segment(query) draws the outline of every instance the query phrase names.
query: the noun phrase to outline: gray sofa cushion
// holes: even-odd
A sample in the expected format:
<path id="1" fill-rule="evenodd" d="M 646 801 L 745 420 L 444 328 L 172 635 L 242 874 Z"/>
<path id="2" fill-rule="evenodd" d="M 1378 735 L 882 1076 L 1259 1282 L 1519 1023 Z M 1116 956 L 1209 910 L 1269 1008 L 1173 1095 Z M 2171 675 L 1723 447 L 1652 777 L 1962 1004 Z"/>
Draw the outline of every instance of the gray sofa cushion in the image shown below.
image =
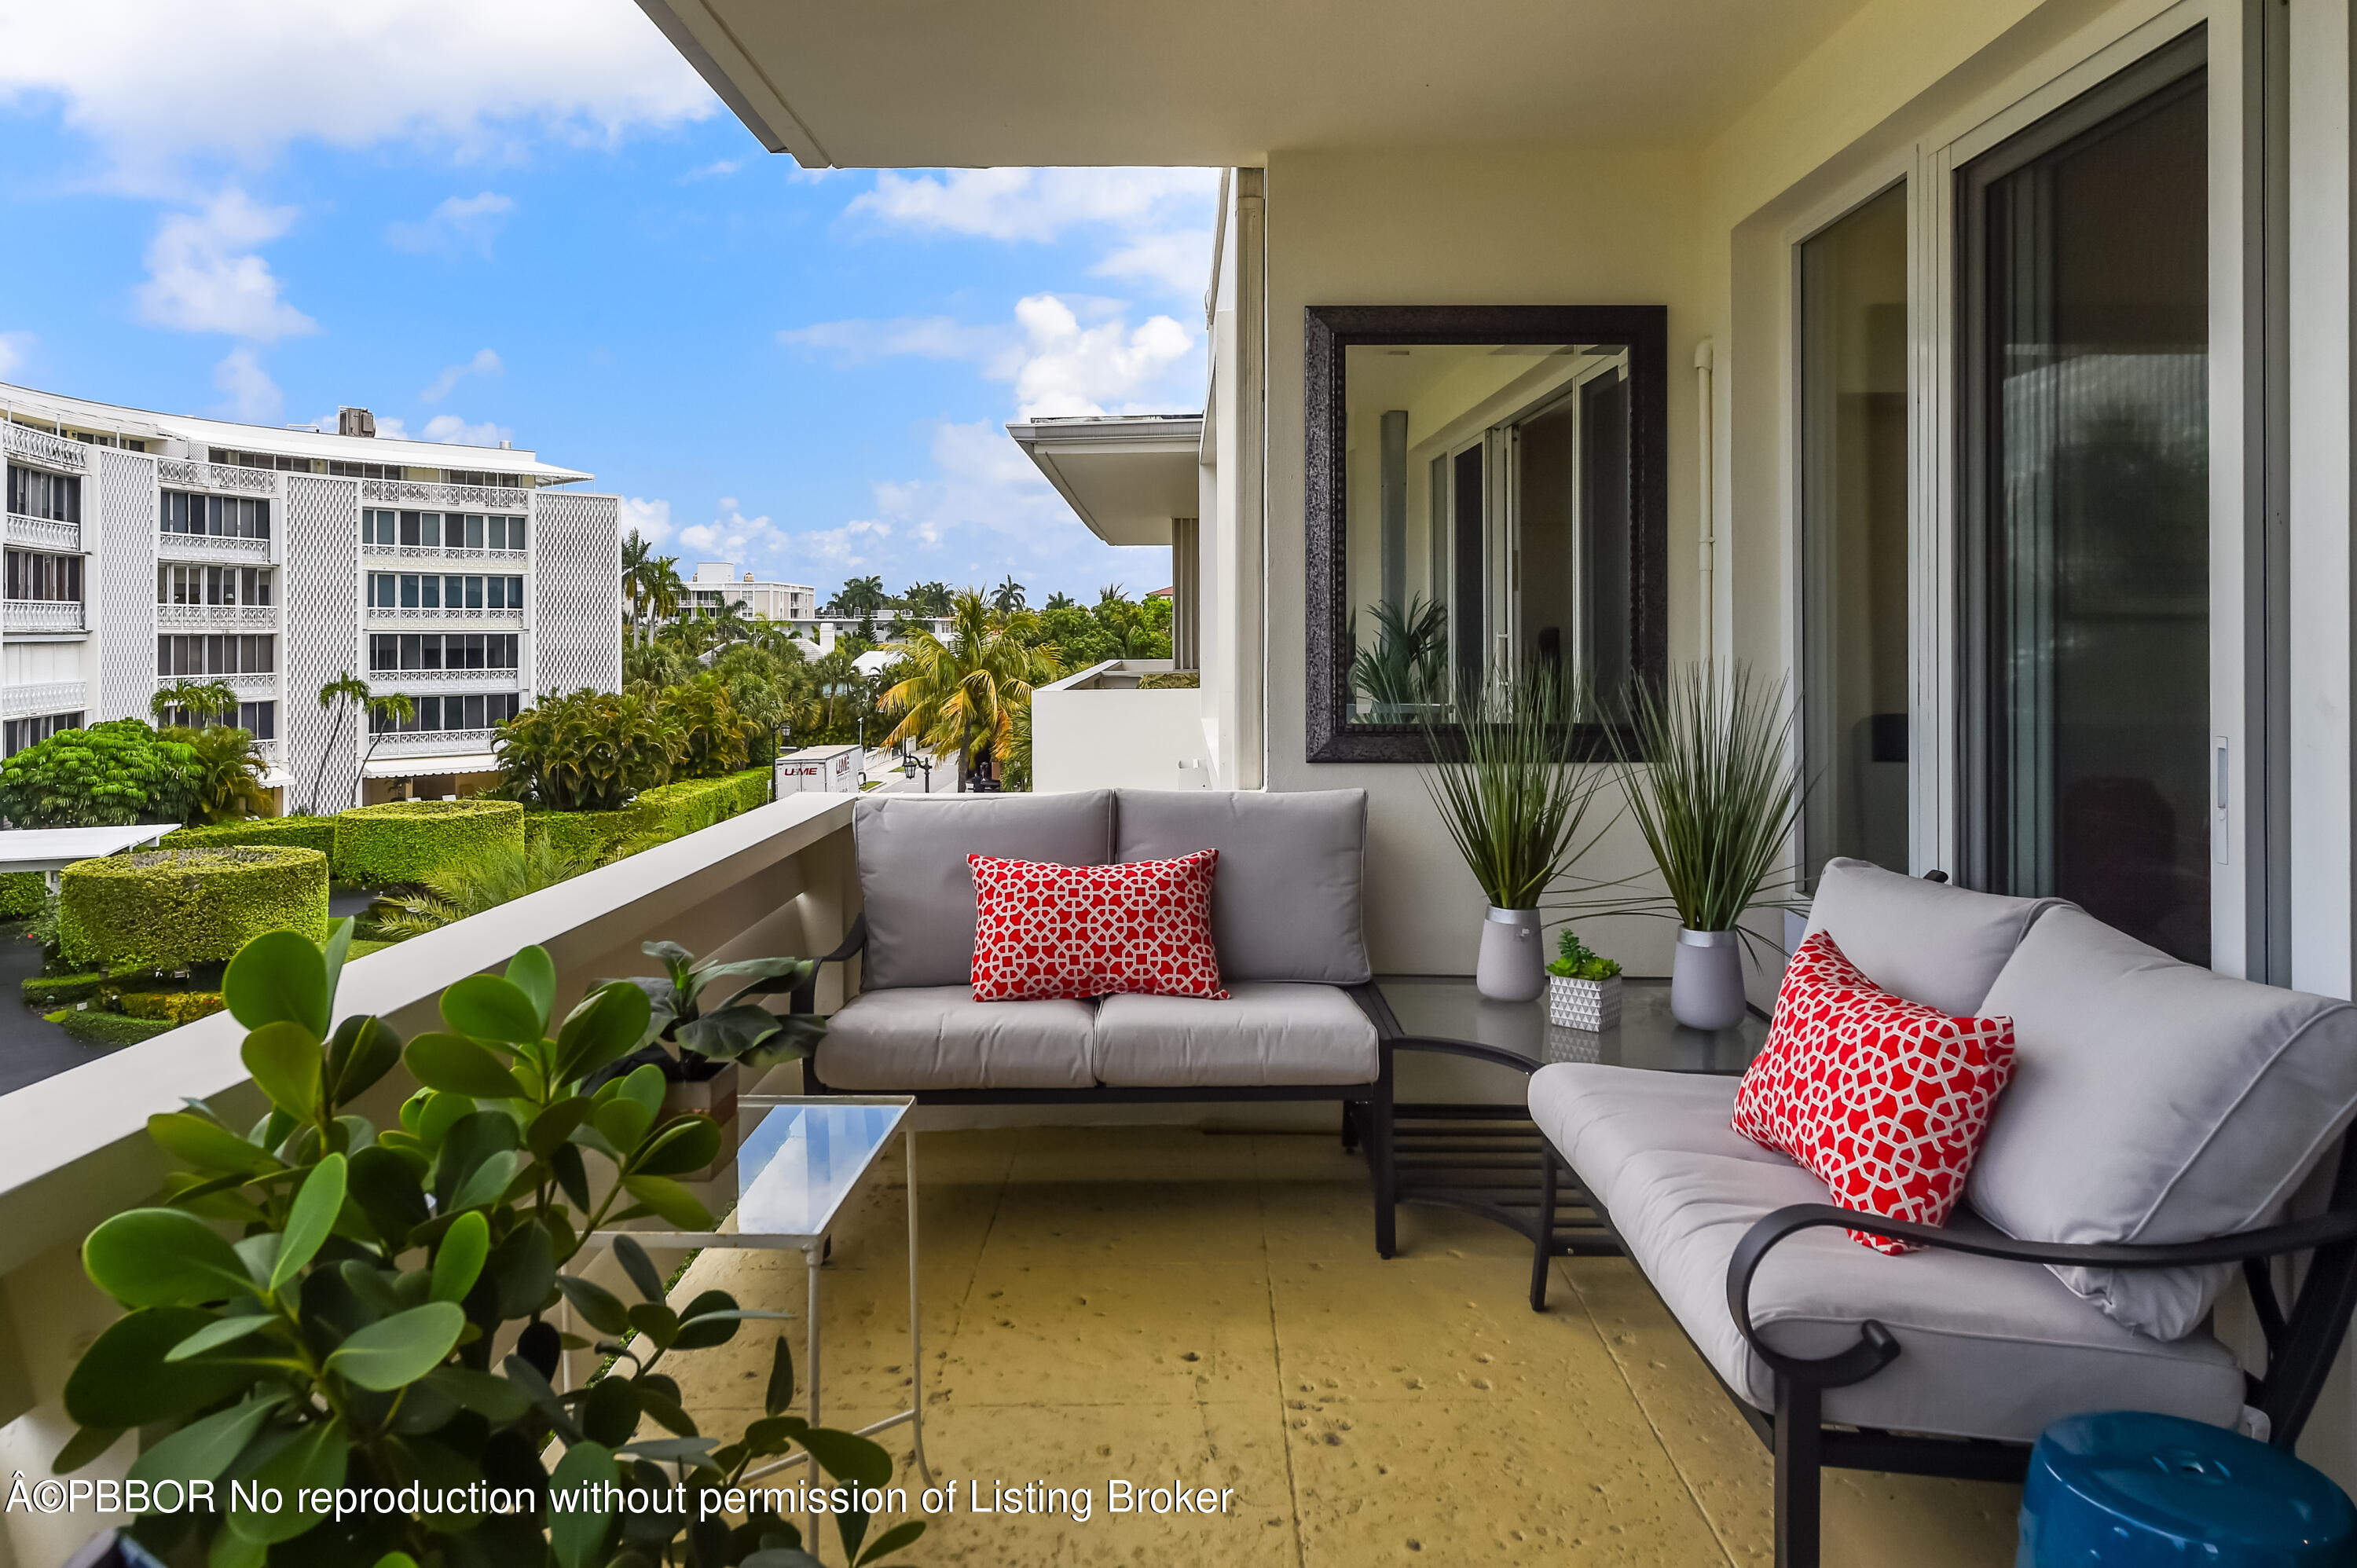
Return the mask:
<path id="1" fill-rule="evenodd" d="M 1273 793 L 1123 789 L 1115 791 L 1115 862 L 1169 858 L 1212 847 L 1222 852 L 1213 893 L 1212 922 L 1223 980 L 1354 984 L 1372 977 L 1364 939 L 1362 889 L 1367 802 L 1363 789 Z"/>
<path id="2" fill-rule="evenodd" d="M 1817 1357 L 1848 1348 L 1867 1316 L 1889 1326 L 1902 1352 L 1889 1368 L 1862 1382 L 1824 1391 L 1827 1422 L 2027 1442 L 2062 1415 L 2113 1407 L 2157 1411 L 2223 1425 L 2237 1420 L 2245 1392 L 2234 1358 L 2205 1333 L 2167 1344 L 2126 1329 L 2074 1295 L 2042 1268 L 1932 1250 L 1885 1257 L 1827 1228 L 1790 1238 L 1771 1251 L 1752 1283 L 1753 1316 L 1776 1350 Z M 1778 1207 L 1830 1200 L 1823 1182 L 1731 1130 L 1729 1120 L 1737 1079 L 1580 1064 L 1544 1066 L 1529 1082 L 1531 1114 L 1609 1214 L 1637 1264 L 1727 1386 L 1761 1411 L 1772 1408 L 1772 1377 L 1737 1330 L 1726 1302 L 1726 1272 L 1735 1246 L 1751 1224 Z"/>
<path id="3" fill-rule="evenodd" d="M 1086 1002 L 1066 1000 L 976 1003 L 967 983 L 952 986 L 895 988 L 864 993 L 833 1015 L 816 1053 L 817 1075 L 833 1089 L 888 1092 L 966 1089 L 1086 1089 L 1092 1086 L 1089 1055 L 1093 1007 Z"/>
<path id="4" fill-rule="evenodd" d="M 1974 892 L 1897 874 L 1858 859 L 1836 858 L 1827 862 L 1811 907 L 1808 934 L 1826 930 L 1852 962 L 1884 989 L 1956 1017 L 1979 1013 L 1989 987 L 2029 929 L 2061 900 L 2016 898 Z"/>
<path id="5" fill-rule="evenodd" d="M 1103 1084 L 1126 1087 L 1260 1086 L 1372 1082 L 1378 1074 L 1379 1056 L 1375 1027 L 1348 993 L 1328 986 L 1293 983 L 1231 983 L 1226 1001 L 1132 993 L 1107 996 L 1099 1003 L 1093 1042 L 1094 1074 Z"/>
<path id="6" fill-rule="evenodd" d="M 863 989 L 970 984 L 975 930 L 975 899 L 966 856 L 973 854 L 1067 865 L 1101 865 L 1113 858 L 1113 794 L 1099 790 L 1047 795 L 873 796 L 860 798 L 855 811 L 856 858 L 869 934 L 860 978 Z"/>
<path id="7" fill-rule="evenodd" d="M 2069 1242 L 2187 1240 L 2230 1233 L 2278 1219 L 2294 1190 L 2357 1112 L 2357 1009 L 2348 1003 L 2240 981 L 2178 961 L 2067 906 L 2040 918 L 1988 993 L 1983 1010 L 2013 1018 L 2017 1047 L 2012 1079 L 1997 1103 L 1966 1190 L 1969 1203 L 1999 1230 L 2019 1238 Z M 2162 1338 L 2179 1337 L 2201 1322 L 2228 1271 L 2068 1271 L 2065 1280 L 2120 1321 Z"/>

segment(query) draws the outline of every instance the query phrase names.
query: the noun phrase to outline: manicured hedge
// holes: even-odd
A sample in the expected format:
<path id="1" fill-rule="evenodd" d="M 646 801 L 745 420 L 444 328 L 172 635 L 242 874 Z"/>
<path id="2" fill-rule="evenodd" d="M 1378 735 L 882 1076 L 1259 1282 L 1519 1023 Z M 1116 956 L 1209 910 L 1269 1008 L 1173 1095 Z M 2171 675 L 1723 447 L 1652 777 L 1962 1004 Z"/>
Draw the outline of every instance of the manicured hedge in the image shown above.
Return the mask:
<path id="1" fill-rule="evenodd" d="M 67 1035 L 86 1044 L 113 1047 L 139 1043 L 180 1026 L 178 1023 L 158 1019 L 143 1019 L 93 1010 L 70 1011 L 57 1020 Z"/>
<path id="2" fill-rule="evenodd" d="M 63 871 L 58 939 L 67 961 L 86 965 L 153 964 L 167 966 L 229 960 L 252 936 L 287 928 L 320 941 L 328 935 L 328 862 L 317 851 L 292 847 L 236 846 L 159 851 L 83 861 Z"/>
<path id="3" fill-rule="evenodd" d="M 550 841 L 566 859 L 596 865 L 610 857 L 617 844 L 633 831 L 638 819 L 634 810 L 627 808 L 619 811 L 571 812 L 538 810 L 529 811 L 523 820 L 528 843 Z"/>
<path id="4" fill-rule="evenodd" d="M 525 833 L 533 840 L 550 839 L 567 858 L 595 863 L 606 861 L 634 843 L 639 848 L 694 832 L 767 802 L 771 783 L 770 769 L 752 769 L 710 779 L 692 779 L 659 786 L 641 792 L 630 807 L 612 811 L 583 812 L 532 811 L 525 818 Z"/>
<path id="5" fill-rule="evenodd" d="M 46 881 L 43 873 L 0 874 L 0 918 L 24 918 L 38 915 L 41 910 L 46 894 Z"/>
<path id="6" fill-rule="evenodd" d="M 370 887 L 415 884 L 449 863 L 504 845 L 522 847 L 523 807 L 513 801 L 461 800 L 457 801 L 399 801 L 343 811 L 334 818 L 333 865 L 339 879 Z"/>
<path id="7" fill-rule="evenodd" d="M 163 1020 L 177 1026 L 224 1010 L 225 1001 L 219 992 L 135 992 L 122 993 L 113 1000 L 113 1010 L 135 1019 Z"/>
<path id="8" fill-rule="evenodd" d="M 90 971 L 71 974 L 27 978 L 21 983 L 20 991 L 25 1003 L 38 1008 L 52 1007 L 59 1004 L 86 1000 L 96 994 L 109 981 L 110 975 L 104 971 Z"/>
<path id="9" fill-rule="evenodd" d="M 250 820 L 178 830 L 164 836 L 160 845 L 166 849 L 250 845 L 307 848 L 332 856 L 334 842 L 334 818 L 323 816 L 292 816 Z"/>

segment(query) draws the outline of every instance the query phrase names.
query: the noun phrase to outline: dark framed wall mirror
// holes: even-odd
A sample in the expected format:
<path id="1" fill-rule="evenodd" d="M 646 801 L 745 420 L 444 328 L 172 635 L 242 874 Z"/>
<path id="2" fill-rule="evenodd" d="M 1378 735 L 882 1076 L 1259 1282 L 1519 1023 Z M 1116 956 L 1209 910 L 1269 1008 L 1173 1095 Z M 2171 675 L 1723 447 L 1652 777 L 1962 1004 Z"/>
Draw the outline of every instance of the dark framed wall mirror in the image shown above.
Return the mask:
<path id="1" fill-rule="evenodd" d="M 1314 762 L 1428 760 L 1427 725 L 1443 736 L 1482 693 L 1544 669 L 1581 697 L 1566 735 L 1567 756 L 1602 757 L 1631 682 L 1661 682 L 1666 665 L 1666 307 L 1657 306 L 1310 306 L 1307 311 L 1308 758 Z"/>

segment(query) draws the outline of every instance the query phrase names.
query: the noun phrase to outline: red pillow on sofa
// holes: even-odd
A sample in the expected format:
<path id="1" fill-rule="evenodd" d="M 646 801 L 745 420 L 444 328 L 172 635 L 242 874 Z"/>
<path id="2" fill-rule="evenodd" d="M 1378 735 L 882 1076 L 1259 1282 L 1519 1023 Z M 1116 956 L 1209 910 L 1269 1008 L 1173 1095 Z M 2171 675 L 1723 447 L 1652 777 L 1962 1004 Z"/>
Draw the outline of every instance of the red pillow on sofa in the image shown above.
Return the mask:
<path id="1" fill-rule="evenodd" d="M 1821 930 L 1803 941 L 1784 976 L 1769 1038 L 1740 1082 L 1733 1116 L 1733 1128 L 1763 1145 L 1783 1153 L 1826 1182 L 1839 1206 L 1893 1219 L 1943 1226 L 1961 1197 L 1996 1098 L 2009 1078 L 2016 1047 L 2010 1018 L 1955 1017 L 1883 991 L 1846 959 L 1830 936 Z M 1910 1251 L 1906 1243 L 1853 1230 L 1852 1239 L 1886 1254 Z"/>
<path id="2" fill-rule="evenodd" d="M 976 938 L 971 974 L 976 1001 L 1086 998 L 1124 992 L 1225 999 L 1209 917 L 1218 850 L 1206 850 L 1176 858 L 1089 865 L 1068 865 L 968 855 L 976 895 Z"/>

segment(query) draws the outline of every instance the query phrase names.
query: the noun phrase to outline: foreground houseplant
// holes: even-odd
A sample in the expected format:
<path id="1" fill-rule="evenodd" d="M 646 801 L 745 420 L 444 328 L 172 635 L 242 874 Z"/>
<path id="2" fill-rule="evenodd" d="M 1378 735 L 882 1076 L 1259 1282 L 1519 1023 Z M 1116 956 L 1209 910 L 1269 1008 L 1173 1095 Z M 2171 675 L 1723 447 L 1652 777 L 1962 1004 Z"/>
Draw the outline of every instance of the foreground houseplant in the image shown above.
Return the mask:
<path id="1" fill-rule="evenodd" d="M 666 1355 L 719 1346 L 763 1314 L 712 1290 L 674 1311 L 644 1251 L 623 1240 L 616 1251 L 640 1300 L 631 1304 L 565 1270 L 594 1230 L 650 1213 L 687 1230 L 715 1223 L 675 1176 L 711 1161 L 719 1134 L 704 1118 L 659 1119 L 662 1075 L 644 1068 L 588 1092 L 584 1080 L 634 1048 L 651 1023 L 646 993 L 627 982 L 603 985 L 554 1021 L 554 966 L 538 947 L 442 993 L 443 1028 L 404 1043 L 374 1016 L 330 1020 L 352 923 L 341 921 L 323 948 L 291 931 L 256 937 L 229 965 L 223 993 L 247 1034 L 242 1058 L 272 1110 L 242 1134 L 200 1103 L 150 1118 L 150 1134 L 188 1170 L 166 1183 L 165 1205 L 113 1215 L 84 1242 L 86 1272 L 129 1310 L 93 1343 L 67 1379 L 65 1408 L 82 1427 L 55 1461 L 59 1474 L 85 1466 L 135 1427 L 147 1438 L 132 1479 L 214 1482 L 219 1509 L 143 1514 L 132 1534 L 174 1568 L 310 1564 L 388 1568 L 783 1565 L 804 1561 L 796 1527 L 773 1514 L 699 1521 L 701 1496 L 799 1446 L 838 1481 L 880 1487 L 891 1465 L 877 1444 L 785 1414 L 795 1391 L 786 1339 L 777 1340 L 760 1417 L 728 1441 L 701 1434 L 660 1364 Z M 399 1063 L 424 1087 L 402 1106 L 399 1126 L 377 1130 L 350 1105 Z M 916 1540 L 923 1525 L 909 1520 L 866 1543 L 867 1516 L 839 1516 L 845 1561 L 871 1562 Z M 561 1394 L 550 1383 L 568 1345 L 614 1356 L 604 1377 Z M 611 1340 L 585 1348 L 549 1321 L 561 1301 Z M 315 1505 L 341 1487 L 394 1499 L 336 1518 Z M 414 1486 L 450 1504 L 428 1512 L 398 1499 Z M 683 1498 L 686 1511 L 627 1511 Z M 621 1511 L 593 1487 L 625 1487 Z M 471 1487 L 502 1488 L 503 1512 Z"/>
<path id="2" fill-rule="evenodd" d="M 1602 835 L 1586 831 L 1587 816 L 1609 774 L 1566 760 L 1565 740 L 1577 705 L 1575 693 L 1546 666 L 1510 681 L 1491 680 L 1457 703 L 1460 724 L 1452 731 L 1426 717 L 1420 723 L 1427 746 L 1437 761 L 1425 771 L 1425 784 L 1453 841 L 1488 900 L 1475 978 L 1480 993 L 1490 1000 L 1528 1002 L 1538 997 L 1544 983 L 1540 903 L 1553 880 Z"/>
<path id="3" fill-rule="evenodd" d="M 1621 1007 L 1621 965 L 1589 950 L 1567 926 L 1558 935 L 1558 956 L 1548 963 L 1548 1018 L 1551 1025 L 1598 1033 L 1618 1025 Z"/>
<path id="4" fill-rule="evenodd" d="M 1631 811 L 1656 863 L 1680 928 L 1673 965 L 1672 1011 L 1680 1024 L 1711 1030 L 1735 1025 L 1745 1013 L 1742 916 L 1765 901 L 1802 805 L 1803 790 L 1791 762 L 1792 711 L 1781 682 L 1762 683 L 1740 665 L 1724 677 L 1700 666 L 1682 671 L 1661 692 L 1641 684 L 1631 689 L 1629 737 L 1619 746 L 1618 767 Z M 1663 914 L 1657 906 L 1630 911 Z"/>

